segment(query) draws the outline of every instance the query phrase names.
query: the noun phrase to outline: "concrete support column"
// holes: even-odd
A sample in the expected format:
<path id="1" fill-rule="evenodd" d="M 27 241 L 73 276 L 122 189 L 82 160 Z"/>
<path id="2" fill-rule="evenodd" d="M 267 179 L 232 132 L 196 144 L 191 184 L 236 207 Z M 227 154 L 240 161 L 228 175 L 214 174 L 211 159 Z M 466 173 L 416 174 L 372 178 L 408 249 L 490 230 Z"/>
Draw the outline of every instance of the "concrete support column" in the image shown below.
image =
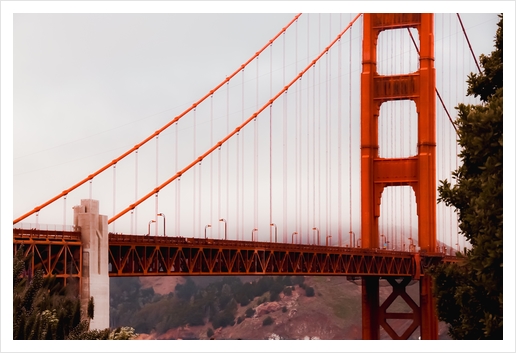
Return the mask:
<path id="1" fill-rule="evenodd" d="M 90 329 L 104 329 L 109 327 L 109 286 L 108 263 L 108 219 L 106 215 L 99 215 L 99 200 L 83 199 L 80 206 L 73 206 L 74 212 L 74 225 L 80 227 L 83 252 L 81 296 L 82 312 L 82 318 L 87 320 L 87 304 L 91 296 L 94 298 L 94 318 L 90 323 Z"/>

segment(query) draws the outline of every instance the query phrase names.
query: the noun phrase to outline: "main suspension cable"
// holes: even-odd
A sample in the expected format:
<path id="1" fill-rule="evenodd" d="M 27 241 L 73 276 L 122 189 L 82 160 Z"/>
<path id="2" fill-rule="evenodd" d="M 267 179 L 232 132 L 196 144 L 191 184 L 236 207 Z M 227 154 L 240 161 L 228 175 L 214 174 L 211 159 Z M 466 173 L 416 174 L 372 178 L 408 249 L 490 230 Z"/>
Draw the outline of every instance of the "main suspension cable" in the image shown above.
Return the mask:
<path id="1" fill-rule="evenodd" d="M 149 193 L 144 196 L 137 201 L 108 220 L 109 224 L 122 216 L 130 210 L 143 202 L 151 196 L 178 178 L 183 174 L 190 169 L 223 144 L 233 136 L 237 134 L 250 122 L 261 113 L 277 99 L 281 96 L 296 82 L 317 62 L 318 62 L 323 55 L 340 39 L 362 14 L 360 12 L 337 37 L 306 67 L 288 84 L 251 116 L 241 124 L 233 131 L 189 164 L 180 171 L 157 187 Z"/>
<path id="2" fill-rule="evenodd" d="M 126 157 L 137 150 L 183 117 L 227 83 L 243 69 L 264 51 L 294 23 L 302 15 L 299 13 L 278 33 L 265 45 L 235 71 L 208 93 L 183 112 L 161 128 L 157 130 L 151 135 L 120 156 L 88 176 L 71 187 L 65 190 L 58 195 L 54 197 L 14 220 L 13 224 L 17 223 L 59 199 L 95 177 Z"/>

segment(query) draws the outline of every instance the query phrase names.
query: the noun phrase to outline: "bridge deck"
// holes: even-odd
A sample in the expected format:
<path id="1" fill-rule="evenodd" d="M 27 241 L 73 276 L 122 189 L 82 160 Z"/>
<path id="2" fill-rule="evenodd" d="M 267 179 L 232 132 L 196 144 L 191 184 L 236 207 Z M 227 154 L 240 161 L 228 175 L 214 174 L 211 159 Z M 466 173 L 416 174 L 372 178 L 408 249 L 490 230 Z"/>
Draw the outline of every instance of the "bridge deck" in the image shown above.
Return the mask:
<path id="1" fill-rule="evenodd" d="M 414 276 L 418 272 L 414 254 L 406 252 L 325 246 L 244 241 L 172 237 L 140 236 L 116 234 L 109 234 L 110 247 L 109 252 L 110 276 L 175 275 L 302 275 L 405 276 Z"/>
<path id="2" fill-rule="evenodd" d="M 199 275 L 337 275 L 360 276 L 403 277 L 419 278 L 424 268 L 433 263 L 441 261 L 449 262 L 458 261 L 456 257 L 444 256 L 440 253 L 420 253 L 399 251 L 327 246 L 193 238 L 132 235 L 109 233 L 109 275 L 113 277 L 130 276 Z M 13 239 L 14 253 L 23 245 L 25 254 L 32 254 L 29 266 L 32 272 L 41 267 L 46 275 L 53 274 L 66 280 L 72 277 L 80 277 L 82 270 L 82 246 L 79 232 L 26 229 L 13 229 Z"/>

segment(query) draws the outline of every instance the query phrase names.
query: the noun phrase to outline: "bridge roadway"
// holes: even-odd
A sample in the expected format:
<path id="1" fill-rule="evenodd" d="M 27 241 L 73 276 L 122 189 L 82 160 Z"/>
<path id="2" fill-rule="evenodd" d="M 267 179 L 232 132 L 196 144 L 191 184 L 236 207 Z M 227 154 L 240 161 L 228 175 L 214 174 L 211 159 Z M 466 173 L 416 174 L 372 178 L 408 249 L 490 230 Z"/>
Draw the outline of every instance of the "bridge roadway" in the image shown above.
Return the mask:
<path id="1" fill-rule="evenodd" d="M 458 259 L 438 252 L 431 253 L 310 245 L 194 238 L 132 235 L 109 233 L 108 269 L 110 277 L 135 276 L 194 275 L 336 275 L 359 276 L 402 277 L 419 278 L 425 268 L 433 263 L 441 261 L 452 262 Z M 33 271 L 38 268 L 43 268 L 45 275 L 52 274 L 67 281 L 70 277 L 81 277 L 82 269 L 82 248 L 80 232 L 55 231 L 14 228 L 13 233 L 14 253 L 24 243 L 24 253 L 32 255 L 29 268 Z"/>

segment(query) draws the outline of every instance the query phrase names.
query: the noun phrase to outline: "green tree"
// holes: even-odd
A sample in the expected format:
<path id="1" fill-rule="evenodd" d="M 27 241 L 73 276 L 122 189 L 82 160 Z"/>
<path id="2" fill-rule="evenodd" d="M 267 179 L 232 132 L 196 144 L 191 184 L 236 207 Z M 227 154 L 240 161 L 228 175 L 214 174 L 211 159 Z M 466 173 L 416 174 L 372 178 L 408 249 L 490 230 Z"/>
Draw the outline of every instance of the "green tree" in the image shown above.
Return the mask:
<path id="1" fill-rule="evenodd" d="M 309 286 L 306 286 L 305 291 L 307 297 L 313 297 L 315 294 L 314 288 Z"/>
<path id="2" fill-rule="evenodd" d="M 471 248 L 462 255 L 464 261 L 459 264 L 441 265 L 431 269 L 439 319 L 449 323 L 449 335 L 455 339 L 503 339 L 503 80 L 503 17 L 501 14 L 495 39 L 495 50 L 489 55 L 483 55 L 479 58 L 484 70 L 479 74 L 470 74 L 468 78 L 468 94 L 480 98 L 482 105 L 467 105 L 461 104 L 457 107 L 458 117 L 455 122 L 458 132 L 458 142 L 461 147 L 460 157 L 463 164 L 452 174 L 456 182 L 453 186 L 446 180 L 439 185 L 439 202 L 443 202 L 448 206 L 454 206 L 458 214 L 460 232 L 471 244 Z"/>
<path id="3" fill-rule="evenodd" d="M 274 319 L 272 317 L 268 316 L 263 320 L 262 325 L 263 326 L 271 325 L 274 321 Z"/>
<path id="4" fill-rule="evenodd" d="M 66 288 L 59 285 L 54 276 L 43 277 L 43 272 L 39 270 L 35 271 L 34 277 L 30 278 L 27 274 L 25 263 L 29 260 L 23 256 L 23 246 L 16 253 L 13 264 L 13 339 L 21 340 L 64 339 L 129 339 L 136 336 L 133 331 L 123 330 L 125 334 L 111 337 L 109 328 L 102 330 L 89 330 L 89 320 L 81 320 L 81 306 L 80 299 L 66 292 Z M 88 303 L 88 317 L 92 320 L 94 307 L 93 301 L 91 297 Z"/>

